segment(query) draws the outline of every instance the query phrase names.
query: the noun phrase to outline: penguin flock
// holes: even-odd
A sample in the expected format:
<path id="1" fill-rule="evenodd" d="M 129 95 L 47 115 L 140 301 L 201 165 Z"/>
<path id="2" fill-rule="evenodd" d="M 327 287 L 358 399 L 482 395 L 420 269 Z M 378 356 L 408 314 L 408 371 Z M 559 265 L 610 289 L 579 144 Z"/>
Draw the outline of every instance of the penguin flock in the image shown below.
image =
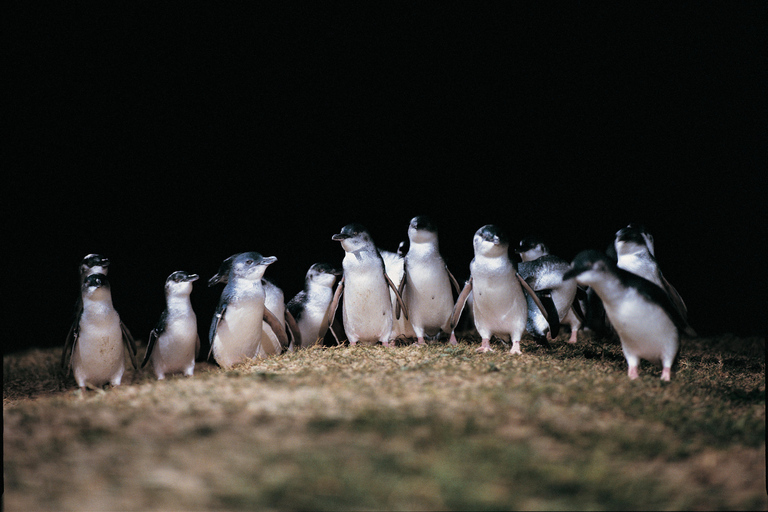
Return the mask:
<path id="1" fill-rule="evenodd" d="M 536 236 L 523 239 L 515 250 L 522 262 L 510 260 L 508 237 L 494 225 L 481 226 L 473 236 L 474 257 L 469 264 L 470 275 L 462 289 L 440 254 L 437 228 L 427 216 L 416 216 L 408 223 L 408 239 L 394 253 L 377 248 L 370 233 L 360 224 L 348 224 L 330 238 L 344 249 L 341 271 L 325 263 L 312 264 L 306 275 L 304 289 L 286 303 L 283 292 L 263 275 L 278 258 L 253 252 L 238 253 L 225 259 L 207 286 L 225 284 L 209 327 L 209 354 L 222 369 L 253 359 L 318 346 L 330 330 L 337 343 L 391 345 L 398 340 L 412 340 L 418 347 L 439 339 L 457 345 L 457 335 L 476 334 L 482 340 L 476 352 L 490 352 L 492 336 L 508 344 L 510 354 L 522 354 L 520 342 L 525 330 L 546 347 L 563 325 L 570 326 L 569 343 L 576 343 L 581 328 L 617 334 L 627 361 L 629 379 L 637 379 L 640 358 L 662 365 L 661 379 L 669 382 L 682 335 L 696 336 L 687 321 L 687 309 L 681 297 L 662 274 L 656 261 L 653 238 L 641 225 L 631 224 L 619 230 L 607 252 L 590 250 L 579 253 L 571 263 L 550 254 L 545 242 Z M 60 365 L 67 374 L 71 371 L 79 388 L 120 384 L 125 370 L 125 352 L 137 370 L 150 363 L 158 380 L 173 372 L 192 376 L 200 348 L 196 316 L 189 298 L 198 275 L 176 270 L 165 281 L 166 307 L 148 338 L 148 346 L 140 365 L 134 339 L 114 308 L 107 274 L 109 259 L 90 253 L 80 263 L 80 295 L 75 307 L 75 317 L 65 341 Z M 341 323 L 336 314 L 341 302 Z"/>

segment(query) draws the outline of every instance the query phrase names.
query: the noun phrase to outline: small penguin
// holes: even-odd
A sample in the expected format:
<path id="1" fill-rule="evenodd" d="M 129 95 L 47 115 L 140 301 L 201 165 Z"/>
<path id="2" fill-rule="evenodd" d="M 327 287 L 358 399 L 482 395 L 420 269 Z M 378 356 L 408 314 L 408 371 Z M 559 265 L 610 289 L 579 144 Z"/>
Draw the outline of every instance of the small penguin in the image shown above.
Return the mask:
<path id="1" fill-rule="evenodd" d="M 332 236 L 332 240 L 339 241 L 346 254 L 342 262 L 343 276 L 335 292 L 331 310 L 335 313 L 340 297 L 344 294 L 342 314 L 344 328 L 350 344 L 354 346 L 357 342 L 372 343 L 380 342 L 388 347 L 393 325 L 393 310 L 388 287 L 392 289 L 407 319 L 407 311 L 395 286 L 386 273 L 383 259 L 367 230 L 359 224 L 348 224 L 342 228 L 341 232 Z"/>
<path id="2" fill-rule="evenodd" d="M 342 273 L 325 263 L 315 263 L 309 269 L 306 275 L 304 289 L 291 299 L 286 306 L 288 310 L 296 320 L 300 334 L 301 343 L 297 346 L 292 344 L 293 349 L 307 348 L 318 344 L 322 345 L 323 339 L 332 322 L 330 308 L 334 294 L 334 286 L 337 279 Z M 331 327 L 332 332 L 336 335 Z"/>
<path id="3" fill-rule="evenodd" d="M 279 339 L 280 345 L 287 346 L 288 340 L 285 331 L 278 318 L 265 307 L 265 288 L 262 280 L 266 267 L 278 260 L 274 257 L 264 257 L 256 252 L 246 252 L 233 255 L 222 263 L 219 273 L 209 280 L 209 286 L 222 282 L 227 282 L 212 321 L 209 333 L 211 348 L 209 352 L 221 367 L 227 368 L 255 357 L 262 343 L 263 321 L 267 322 Z"/>
<path id="4" fill-rule="evenodd" d="M 166 373 L 182 372 L 186 376 L 193 376 L 195 362 L 200 346 L 200 341 L 197 329 L 196 316 L 192 308 L 190 297 L 194 282 L 200 277 L 196 274 L 189 274 L 183 271 L 175 271 L 166 279 L 165 286 L 166 309 L 164 310 L 156 327 L 150 332 L 147 350 L 142 365 L 142 369 L 151 359 L 153 368 L 158 380 L 164 379 Z"/>
<path id="5" fill-rule="evenodd" d="M 135 346 L 133 340 L 121 326 L 120 318 L 113 306 L 110 285 L 105 275 L 96 273 L 86 277 L 81 288 L 82 307 L 73 336 L 71 364 L 77 384 L 83 391 L 87 385 L 100 386 L 108 382 L 114 386 L 120 385 L 125 369 L 124 349 L 127 349 L 135 368 Z"/>
<path id="6" fill-rule="evenodd" d="M 409 248 L 405 256 L 404 276 L 400 284 L 399 290 L 404 302 L 409 307 L 409 318 L 419 345 L 425 345 L 425 336 L 432 338 L 437 337 L 441 331 L 450 334 L 450 344 L 457 344 L 456 336 L 450 328 L 452 313 L 454 305 L 451 284 L 460 293 L 459 285 L 448 269 L 439 251 L 437 229 L 427 216 L 416 216 L 411 220 L 408 228 Z"/>
<path id="7" fill-rule="evenodd" d="M 643 226 L 632 223 L 616 232 L 614 244 L 618 267 L 638 275 L 654 283 L 665 291 L 683 319 L 687 321 L 687 308 L 683 300 L 677 291 L 665 278 L 661 272 L 654 254 L 654 244 L 653 237 L 647 232 Z M 695 331 L 686 323 L 685 333 L 691 336 L 696 336 Z"/>
<path id="8" fill-rule="evenodd" d="M 379 252 L 384 262 L 386 275 L 395 284 L 402 283 L 405 273 L 405 242 L 401 242 L 398 247 L 397 253 L 379 249 Z M 392 331 L 390 335 L 390 343 L 397 339 L 415 339 L 416 335 L 412 325 L 403 315 L 394 314 Z M 397 312 L 399 304 L 394 291 L 390 289 L 390 298 L 393 310 Z"/>
<path id="9" fill-rule="evenodd" d="M 573 308 L 578 286 L 575 281 L 563 281 L 562 276 L 569 270 L 570 266 L 568 262 L 556 256 L 550 254 L 547 246 L 538 237 L 527 237 L 520 241 L 519 245 L 515 252 L 521 256 L 522 262 L 518 264 L 518 272 L 537 293 L 542 300 L 542 292 L 548 294 L 554 305 L 559 322 L 570 326 L 571 332 L 568 342 L 574 344 L 577 340 L 577 332 L 581 325 L 581 321 Z M 535 336 L 556 336 L 557 332 L 552 332 L 549 328 L 549 322 L 534 305 L 532 298 L 528 295 L 528 313 L 527 330 Z"/>
<path id="10" fill-rule="evenodd" d="M 509 353 L 521 354 L 520 341 L 527 322 L 527 304 L 523 290 L 533 297 L 536 303 L 546 318 L 550 316 L 536 294 L 518 273 L 508 255 L 509 240 L 495 225 L 486 225 L 477 230 L 473 238 L 475 256 L 470 264 L 470 277 L 455 304 L 451 325 L 454 330 L 470 291 L 473 296 L 472 311 L 476 328 L 482 339 L 478 352 L 485 352 L 494 350 L 490 346 L 490 338 L 494 335 L 513 342 Z"/>
<path id="11" fill-rule="evenodd" d="M 664 290 L 652 282 L 638 275 L 620 268 L 606 255 L 594 250 L 580 252 L 572 262 L 571 269 L 563 276 L 565 280 L 574 278 L 580 283 L 591 287 L 600 297 L 609 320 L 619 336 L 624 354 L 629 367 L 628 372 L 629 379 L 637 379 L 639 360 L 644 359 L 654 362 L 661 361 L 662 367 L 661 379 L 668 382 L 671 378 L 671 368 L 679 348 L 679 333 L 684 327 L 684 322 Z"/>

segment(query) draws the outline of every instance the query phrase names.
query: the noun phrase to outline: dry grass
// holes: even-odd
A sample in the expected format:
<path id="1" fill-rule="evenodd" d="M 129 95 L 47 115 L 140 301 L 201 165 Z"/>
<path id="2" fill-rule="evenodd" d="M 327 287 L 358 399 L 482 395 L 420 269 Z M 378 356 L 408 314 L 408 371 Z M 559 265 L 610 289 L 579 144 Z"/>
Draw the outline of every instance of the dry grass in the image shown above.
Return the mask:
<path id="1" fill-rule="evenodd" d="M 176 375 L 159 383 L 149 372 L 127 375 L 122 387 L 80 395 L 71 379 L 61 382 L 56 369 L 60 349 L 4 356 L 4 446 L 5 506 L 10 510 L 404 509 L 768 509 L 765 487 L 765 340 L 722 337 L 689 341 L 683 349 L 671 384 L 659 382 L 660 369 L 644 363 L 639 381 L 629 382 L 619 345 L 590 337 L 573 346 L 558 340 L 547 350 L 523 339 L 524 356 L 509 356 L 499 344 L 495 353 L 475 354 L 475 345 L 383 348 L 369 347 L 314 349 L 258 361 L 227 371 L 202 363 L 191 380 Z"/>

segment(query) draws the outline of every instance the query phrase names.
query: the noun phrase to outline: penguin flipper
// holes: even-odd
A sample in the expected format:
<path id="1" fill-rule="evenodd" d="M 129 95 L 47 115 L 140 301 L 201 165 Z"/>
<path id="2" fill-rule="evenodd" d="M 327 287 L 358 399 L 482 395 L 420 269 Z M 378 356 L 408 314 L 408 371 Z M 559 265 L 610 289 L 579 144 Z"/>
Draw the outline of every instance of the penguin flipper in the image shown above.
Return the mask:
<path id="1" fill-rule="evenodd" d="M 342 277 L 338 284 L 331 302 L 330 309 L 330 314 L 328 322 L 329 328 L 333 322 L 336 315 L 336 311 L 342 294 L 343 294 L 344 281 L 344 277 Z"/>
<path id="2" fill-rule="evenodd" d="M 79 318 L 76 318 L 71 325 L 66 338 L 61 357 L 61 369 L 67 372 L 67 376 L 70 372 L 71 368 L 71 357 L 79 332 Z"/>
<path id="3" fill-rule="evenodd" d="M 560 324 L 557 309 L 551 296 L 551 290 L 546 289 L 535 291 L 536 295 L 544 306 L 548 313 L 548 321 L 550 329 L 550 335 L 553 339 L 559 334 Z"/>
<path id="4" fill-rule="evenodd" d="M 524 290 L 530 295 L 534 302 L 540 310 L 545 318 L 552 326 L 552 321 L 548 312 L 545 306 L 544 306 L 536 293 L 519 273 L 515 274 Z"/>
<path id="5" fill-rule="evenodd" d="M 284 328 L 277 317 L 268 309 L 265 306 L 263 318 L 267 323 L 273 331 L 277 337 L 280 344 L 284 351 L 287 349 L 289 345 L 288 337 Z"/>
<path id="6" fill-rule="evenodd" d="M 224 301 L 220 301 L 212 320 L 211 326 L 209 330 L 209 339 L 210 347 L 208 355 L 206 360 L 210 359 L 213 349 L 213 342 L 218 326 L 226 311 L 227 307 L 227 303 Z"/>
<path id="7" fill-rule="evenodd" d="M 457 295 L 461 293 L 461 290 L 457 280 L 456 279 L 450 271 L 447 266 L 448 265 L 445 265 L 445 269 L 453 286 L 453 287 L 456 291 Z"/>
<path id="8" fill-rule="evenodd" d="M 696 333 L 687 322 L 687 307 L 682 298 L 677 291 L 666 279 L 661 272 L 658 272 L 664 288 L 683 321 L 684 323 L 684 332 L 689 336 L 694 337 L 698 335 Z"/>
<path id="9" fill-rule="evenodd" d="M 158 336 L 157 330 L 153 329 L 150 333 L 148 341 L 148 345 L 145 354 L 144 358 L 141 364 L 141 368 L 144 368 L 150 359 L 151 354 L 157 342 Z"/>
<path id="10" fill-rule="evenodd" d="M 402 278 L 400 283 L 398 287 L 398 292 L 401 298 L 405 288 L 406 283 L 407 265 L 407 261 L 404 265 L 404 270 Z M 400 319 L 400 302 L 397 302 L 395 306 L 395 311 L 396 319 Z"/>
<path id="11" fill-rule="evenodd" d="M 472 279 L 471 275 L 469 279 L 466 283 L 464 288 L 459 295 L 455 304 L 451 318 L 451 332 L 453 333 L 458 322 L 464 307 L 467 299 L 472 290 Z"/>
<path id="12" fill-rule="evenodd" d="M 408 319 L 409 317 L 407 309 L 397 288 L 387 274 L 383 273 L 384 276 L 388 284 L 395 294 L 395 296 L 399 304 L 402 308 L 405 318 Z M 399 319 L 399 314 L 398 317 Z"/>
<path id="13" fill-rule="evenodd" d="M 125 324 L 121 320 L 120 325 L 122 335 L 122 339 L 124 344 L 128 350 L 129 354 L 132 364 L 135 369 L 139 369 L 139 365 L 137 355 L 137 351 L 134 339 L 130 332 Z"/>
<path id="14" fill-rule="evenodd" d="M 300 330 L 295 318 L 286 307 L 284 314 L 285 319 L 287 328 L 293 340 L 294 347 L 301 347 L 301 343 L 302 345 Z"/>
<path id="15" fill-rule="evenodd" d="M 199 335 L 197 335 L 196 338 L 195 351 L 194 355 L 196 360 L 199 354 L 201 343 Z"/>

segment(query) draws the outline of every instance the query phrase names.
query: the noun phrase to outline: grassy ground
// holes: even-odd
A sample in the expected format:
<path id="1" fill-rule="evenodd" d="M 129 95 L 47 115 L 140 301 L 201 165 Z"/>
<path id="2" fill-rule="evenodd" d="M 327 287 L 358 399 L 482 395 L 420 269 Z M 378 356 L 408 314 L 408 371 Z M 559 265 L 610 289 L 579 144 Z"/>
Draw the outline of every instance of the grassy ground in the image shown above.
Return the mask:
<path id="1" fill-rule="evenodd" d="M 60 350 L 32 351 L 3 357 L 5 510 L 406 509 L 768 509 L 765 481 L 765 339 L 740 339 L 728 336 L 691 340 L 682 348 L 671 384 L 659 381 L 660 368 L 643 363 L 640 380 L 629 381 L 619 345 L 584 336 L 577 345 L 568 345 L 563 334 L 548 350 L 523 338 L 524 356 L 509 356 L 500 344 L 492 354 L 475 354 L 475 344 L 414 346 L 313 349 L 263 360 L 227 371 L 200 363 L 192 379 L 174 376 L 158 383 L 150 371 L 128 374 L 120 387 L 81 394 L 71 379 L 61 382 L 56 374 Z"/>

